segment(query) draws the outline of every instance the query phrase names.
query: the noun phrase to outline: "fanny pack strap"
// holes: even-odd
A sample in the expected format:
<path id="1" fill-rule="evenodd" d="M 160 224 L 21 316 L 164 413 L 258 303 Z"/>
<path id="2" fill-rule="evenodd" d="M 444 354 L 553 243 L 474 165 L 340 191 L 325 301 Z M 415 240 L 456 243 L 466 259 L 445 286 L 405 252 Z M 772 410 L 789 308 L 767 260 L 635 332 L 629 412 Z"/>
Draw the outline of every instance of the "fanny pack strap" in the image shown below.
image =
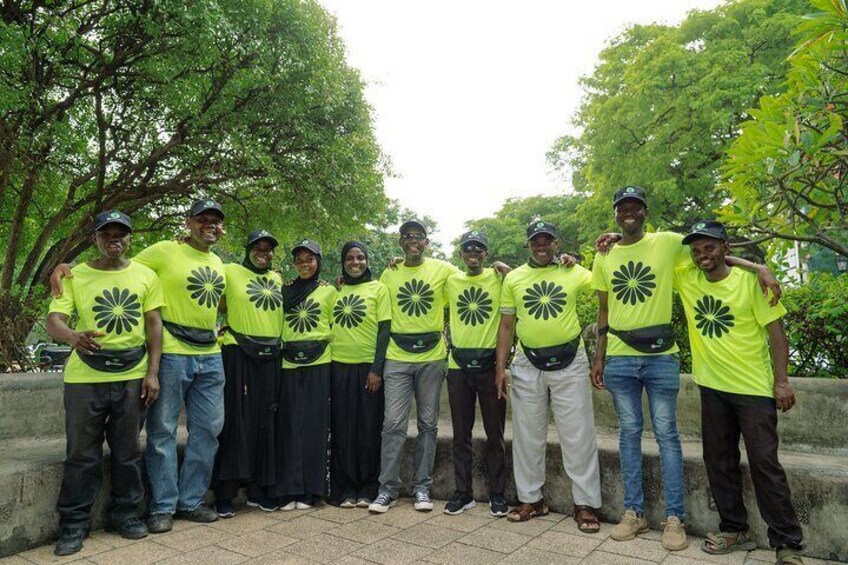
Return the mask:
<path id="1" fill-rule="evenodd" d="M 207 347 L 213 345 L 217 342 L 217 338 L 213 330 L 201 329 L 174 323 L 163 319 L 162 321 L 163 325 L 174 337 L 183 342 L 196 346 Z"/>
<path id="2" fill-rule="evenodd" d="M 102 349 L 91 354 L 77 354 L 81 361 L 89 367 L 98 371 L 112 373 L 120 373 L 128 371 L 136 367 L 142 360 L 146 354 L 147 350 L 146 344 L 132 348 L 120 350 L 110 350 Z"/>

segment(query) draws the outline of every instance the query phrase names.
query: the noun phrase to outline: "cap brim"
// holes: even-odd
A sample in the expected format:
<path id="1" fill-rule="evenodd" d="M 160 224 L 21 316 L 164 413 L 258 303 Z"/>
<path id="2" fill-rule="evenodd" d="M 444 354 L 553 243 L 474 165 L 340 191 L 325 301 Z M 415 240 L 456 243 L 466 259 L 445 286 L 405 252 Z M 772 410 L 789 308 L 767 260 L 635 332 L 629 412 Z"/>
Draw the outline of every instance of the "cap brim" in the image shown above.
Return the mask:
<path id="1" fill-rule="evenodd" d="M 251 246 L 258 242 L 262 240 L 267 240 L 271 242 L 275 247 L 279 245 L 278 240 L 272 236 L 267 235 L 265 236 L 258 237 L 249 241 L 247 245 Z"/>
<path id="2" fill-rule="evenodd" d="M 312 253 L 317 256 L 322 256 L 322 252 L 313 248 L 309 246 L 304 245 L 300 244 L 302 245 L 297 245 L 293 247 L 291 252 L 293 256 L 296 255 L 297 251 L 303 249 L 308 251 Z"/>
<path id="3" fill-rule="evenodd" d="M 120 225 L 126 228 L 131 232 L 133 232 L 132 226 L 126 222 L 121 220 L 113 220 L 102 224 L 95 228 L 95 232 L 101 230 L 110 225 Z"/>
<path id="4" fill-rule="evenodd" d="M 551 236 L 556 239 L 557 237 L 556 233 L 553 232 L 546 229 L 542 229 L 534 233 L 527 237 L 527 241 L 531 240 L 535 237 L 541 234 L 547 234 Z"/>
<path id="5" fill-rule="evenodd" d="M 682 245 L 688 245 L 692 241 L 696 239 L 701 237 L 705 237 L 718 240 L 723 242 L 727 240 L 713 233 L 709 232 L 703 232 L 699 231 L 697 232 L 693 232 L 685 236 L 682 241 Z"/>
<path id="6" fill-rule="evenodd" d="M 641 196 L 631 195 L 626 195 L 613 201 L 613 207 L 617 206 L 620 203 L 625 200 L 630 199 L 637 200 L 643 203 L 647 207 L 648 204 L 646 198 Z"/>
<path id="7" fill-rule="evenodd" d="M 402 234 L 405 227 L 413 226 L 421 229 L 424 234 L 427 235 L 427 231 L 426 227 L 421 223 L 417 221 L 408 221 L 401 224 L 399 230 Z"/>
<path id="8" fill-rule="evenodd" d="M 225 215 L 222 209 L 214 207 L 207 207 L 199 210 L 191 214 L 191 217 L 197 216 L 205 212 L 212 211 L 220 214 L 222 218 L 225 218 Z"/>
<path id="9" fill-rule="evenodd" d="M 487 242 L 477 239 L 468 239 L 460 244 L 460 247 L 463 247 L 469 244 L 473 243 L 477 243 L 487 248 L 488 246 Z"/>

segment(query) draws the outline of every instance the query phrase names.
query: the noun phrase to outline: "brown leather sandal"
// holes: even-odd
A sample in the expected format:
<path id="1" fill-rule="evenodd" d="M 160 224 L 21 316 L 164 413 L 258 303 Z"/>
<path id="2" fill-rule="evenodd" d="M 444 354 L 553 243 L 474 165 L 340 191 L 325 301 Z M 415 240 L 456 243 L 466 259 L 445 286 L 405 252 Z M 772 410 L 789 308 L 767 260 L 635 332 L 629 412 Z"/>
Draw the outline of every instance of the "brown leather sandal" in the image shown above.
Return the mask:
<path id="1" fill-rule="evenodd" d="M 594 509 L 591 507 L 584 505 L 577 505 L 575 504 L 573 508 L 573 518 L 577 524 L 578 529 L 582 532 L 587 533 L 598 533 L 600 529 L 600 524 Z"/>
<path id="2" fill-rule="evenodd" d="M 522 522 L 527 521 L 535 517 L 547 515 L 550 511 L 549 507 L 545 504 L 544 497 L 535 503 L 522 503 L 516 507 L 507 515 L 507 519 L 514 522 Z"/>

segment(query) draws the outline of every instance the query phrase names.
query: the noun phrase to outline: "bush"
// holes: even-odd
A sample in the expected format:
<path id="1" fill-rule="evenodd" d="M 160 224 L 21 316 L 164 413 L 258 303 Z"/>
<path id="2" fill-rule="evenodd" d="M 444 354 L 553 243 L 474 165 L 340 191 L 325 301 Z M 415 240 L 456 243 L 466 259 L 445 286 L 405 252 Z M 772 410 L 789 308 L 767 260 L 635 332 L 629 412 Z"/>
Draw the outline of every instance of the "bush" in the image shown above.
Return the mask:
<path id="1" fill-rule="evenodd" d="M 786 289 L 781 300 L 789 312 L 784 320 L 790 347 L 790 361 L 789 374 L 794 376 L 848 379 L 848 274 L 834 275 L 827 273 L 815 273 L 808 282 L 800 286 Z"/>

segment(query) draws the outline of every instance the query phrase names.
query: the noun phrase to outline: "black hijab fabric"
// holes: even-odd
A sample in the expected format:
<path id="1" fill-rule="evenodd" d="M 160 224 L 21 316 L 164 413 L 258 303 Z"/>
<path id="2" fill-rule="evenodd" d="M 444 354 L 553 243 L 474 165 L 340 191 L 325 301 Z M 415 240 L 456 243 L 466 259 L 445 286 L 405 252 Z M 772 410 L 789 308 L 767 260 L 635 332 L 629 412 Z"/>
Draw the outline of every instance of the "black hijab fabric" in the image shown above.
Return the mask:
<path id="1" fill-rule="evenodd" d="M 315 254 L 317 265 L 316 272 L 308 279 L 304 279 L 297 275 L 291 285 L 283 286 L 284 312 L 289 313 L 293 312 L 297 306 L 301 304 L 319 285 L 319 276 L 321 271 L 322 261 L 321 255 Z"/>
<path id="2" fill-rule="evenodd" d="M 356 285 L 371 281 L 373 277 L 370 267 L 370 263 L 367 250 L 361 242 L 355 241 L 350 241 L 344 245 L 341 252 L 342 274 L 345 285 Z M 361 276 L 355 278 L 350 276 L 345 270 L 344 265 L 346 257 L 349 251 L 355 248 L 357 248 L 361 250 L 365 256 L 367 267 Z"/>
<path id="3" fill-rule="evenodd" d="M 249 245 L 245 247 L 245 256 L 243 261 L 242 266 L 254 273 L 259 274 L 264 274 L 271 270 L 271 261 L 269 261 L 267 268 L 261 269 L 255 266 L 252 262 L 250 258 L 250 252 L 253 246 L 263 240 L 258 240 Z"/>

